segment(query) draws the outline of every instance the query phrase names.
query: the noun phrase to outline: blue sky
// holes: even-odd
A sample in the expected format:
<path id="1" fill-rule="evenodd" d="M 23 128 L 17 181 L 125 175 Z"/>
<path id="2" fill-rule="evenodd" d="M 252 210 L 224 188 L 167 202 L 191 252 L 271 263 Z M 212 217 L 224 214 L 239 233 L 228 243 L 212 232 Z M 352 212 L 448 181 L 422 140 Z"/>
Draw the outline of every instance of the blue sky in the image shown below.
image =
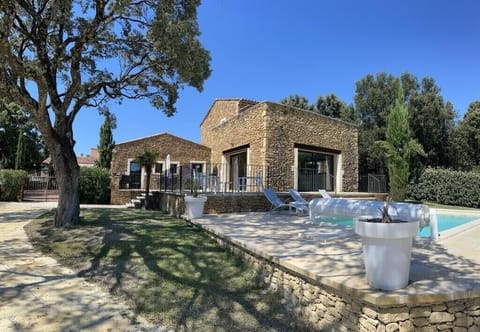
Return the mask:
<path id="1" fill-rule="evenodd" d="M 461 117 L 472 101 L 480 99 L 480 3 L 476 0 L 388 0 L 297 0 L 203 0 L 198 13 L 202 44 L 211 52 L 213 73 L 205 83 L 202 93 L 188 87 L 182 91 L 177 106 L 178 112 L 170 119 L 144 101 L 125 101 L 120 105 L 112 102 L 110 109 L 117 117 L 118 128 L 114 130 L 114 140 L 119 142 L 165 132 L 198 142 L 201 138 L 199 125 L 215 98 L 245 98 L 260 101 L 277 101 L 292 94 L 305 95 L 312 104 L 319 95 L 334 93 L 347 103 L 352 103 L 355 90 L 355 82 L 370 74 L 375 74 L 383 71 L 398 76 L 406 70 L 420 79 L 425 76 L 433 77 L 441 88 L 443 97 L 452 103 Z M 100 127 L 103 120 L 94 109 L 84 109 L 79 115 L 74 126 L 77 153 L 89 154 L 91 148 L 98 145 Z"/>

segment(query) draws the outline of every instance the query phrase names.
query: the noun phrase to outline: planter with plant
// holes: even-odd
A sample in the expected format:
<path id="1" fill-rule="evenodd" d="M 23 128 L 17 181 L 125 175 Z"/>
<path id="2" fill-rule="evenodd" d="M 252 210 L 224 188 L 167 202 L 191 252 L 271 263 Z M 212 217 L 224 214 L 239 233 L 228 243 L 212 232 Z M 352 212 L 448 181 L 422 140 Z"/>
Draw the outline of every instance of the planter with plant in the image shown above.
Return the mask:
<path id="1" fill-rule="evenodd" d="M 389 199 L 383 208 L 381 217 L 359 217 L 354 219 L 354 231 L 362 237 L 362 245 L 364 261 L 368 283 L 375 288 L 385 290 L 393 290 L 403 288 L 408 285 L 409 277 L 412 243 L 412 239 L 418 232 L 419 224 L 419 220 L 412 221 L 393 219 L 388 212 L 391 207 L 391 202 Z"/>
<path id="2" fill-rule="evenodd" d="M 354 220 L 355 232 L 362 237 L 363 254 L 368 282 L 372 287 L 385 290 L 393 290 L 406 287 L 409 279 L 412 239 L 418 233 L 419 221 L 409 217 L 404 220 L 395 220 L 391 218 L 389 209 L 394 209 L 389 198 L 383 208 L 381 218 L 361 217 Z M 408 119 L 408 111 L 404 103 L 404 95 L 400 82 L 398 82 L 397 96 L 394 104 L 387 117 L 386 141 L 378 142 L 383 148 L 385 152 L 389 178 L 390 196 L 395 200 L 400 201 L 404 200 L 409 177 L 409 160 L 412 152 L 422 154 L 423 150 L 411 137 Z M 406 216 L 412 215 L 407 212 Z"/>
<path id="3" fill-rule="evenodd" d="M 184 198 L 186 210 L 187 217 L 190 219 L 199 218 L 203 215 L 204 207 L 205 202 L 207 201 L 207 197 L 202 195 L 198 196 L 198 189 L 200 189 L 200 184 L 198 179 L 192 178 L 187 181 L 186 185 L 187 189 L 189 186 L 192 195 L 186 195 Z"/>

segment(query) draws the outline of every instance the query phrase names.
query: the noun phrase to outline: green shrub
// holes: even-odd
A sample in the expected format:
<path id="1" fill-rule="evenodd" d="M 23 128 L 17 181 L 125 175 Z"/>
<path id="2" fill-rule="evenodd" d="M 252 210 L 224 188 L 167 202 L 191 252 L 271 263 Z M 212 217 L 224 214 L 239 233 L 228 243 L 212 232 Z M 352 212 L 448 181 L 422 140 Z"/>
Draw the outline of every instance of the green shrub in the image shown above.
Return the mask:
<path id="1" fill-rule="evenodd" d="M 23 186 L 27 183 L 28 179 L 28 173 L 22 170 L 0 170 L 0 201 L 17 201 L 21 197 L 21 193 Z"/>
<path id="2" fill-rule="evenodd" d="M 419 178 L 418 183 L 410 184 L 409 192 L 409 196 L 415 200 L 435 202 L 442 204 L 480 208 L 480 173 L 474 172 L 465 172 L 442 169 L 427 168 Z"/>
<path id="3" fill-rule="evenodd" d="M 80 167 L 79 193 L 80 203 L 85 204 L 110 204 L 110 189 L 111 181 L 110 174 L 109 170 L 103 168 L 97 167 Z"/>

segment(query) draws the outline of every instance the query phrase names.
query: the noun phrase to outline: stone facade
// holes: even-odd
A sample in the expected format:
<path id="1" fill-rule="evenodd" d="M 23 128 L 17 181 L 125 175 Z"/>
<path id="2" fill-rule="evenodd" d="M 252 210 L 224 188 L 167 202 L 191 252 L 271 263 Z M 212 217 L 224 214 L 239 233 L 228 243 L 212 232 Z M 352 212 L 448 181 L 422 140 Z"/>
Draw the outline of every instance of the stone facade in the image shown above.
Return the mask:
<path id="1" fill-rule="evenodd" d="M 128 162 L 147 149 L 160 152 L 159 160 L 163 161 L 169 153 L 173 163 L 180 165 L 196 163 L 203 163 L 206 167 L 219 164 L 218 177 L 220 191 L 257 191 L 266 185 L 282 192 L 291 187 L 299 188 L 296 181 L 300 181 L 296 173 L 300 167 L 298 153 L 310 152 L 323 155 L 333 161 L 333 166 L 321 174 L 328 174 L 328 179 L 336 192 L 354 192 L 358 190 L 358 130 L 355 125 L 304 110 L 270 102 L 256 102 L 243 99 L 217 99 L 212 105 L 201 124 L 201 145 L 165 133 L 117 144 L 113 152 L 111 171 L 114 178 L 128 173 Z M 240 175 L 235 173 L 230 157 L 242 154 L 241 164 L 251 167 Z M 114 180 L 112 184 L 112 203 L 120 201 L 115 198 L 118 185 Z M 240 184 L 240 178 L 247 182 Z M 320 165 L 317 171 L 320 175 Z M 314 173 L 316 168 L 310 168 Z M 284 183 L 283 187 L 277 183 Z"/>
<path id="2" fill-rule="evenodd" d="M 165 163 L 167 155 L 170 155 L 172 164 L 183 165 L 189 165 L 193 163 L 208 164 L 211 158 L 211 153 L 210 148 L 181 138 L 167 133 L 156 135 L 116 144 L 112 154 L 111 174 L 112 172 L 111 199 L 111 204 L 123 204 L 130 200 L 131 198 L 128 190 L 120 189 L 119 182 L 121 176 L 128 173 L 129 162 L 146 150 L 151 150 L 159 153 L 159 163 Z"/>
<path id="3" fill-rule="evenodd" d="M 112 154 L 112 159 L 111 170 L 112 174 L 126 174 L 128 167 L 128 160 L 133 159 L 138 155 L 142 154 L 146 150 L 151 150 L 159 153 L 159 161 L 164 162 L 168 154 L 170 154 L 172 163 L 187 164 L 191 163 L 192 161 L 208 163 L 210 160 L 210 148 L 181 138 L 167 133 L 164 133 L 116 144 Z"/>
<path id="4" fill-rule="evenodd" d="M 308 278 L 277 264 L 214 234 L 210 234 L 217 242 L 240 256 L 257 271 L 260 281 L 283 297 L 285 305 L 295 313 L 297 317 L 310 325 L 312 331 L 351 331 L 374 332 L 397 331 L 404 332 L 417 331 L 426 332 L 443 331 L 480 332 L 480 297 L 470 297 L 465 293 L 465 298 L 440 302 L 424 303 L 420 304 L 412 303 L 385 305 L 381 306 L 361 299 L 357 294 L 351 293 L 348 289 L 334 288 Z"/>
<path id="5" fill-rule="evenodd" d="M 303 149 L 324 152 L 335 156 L 335 173 L 337 180 L 335 187 L 337 191 L 358 191 L 358 130 L 356 126 L 339 120 L 323 116 L 312 112 L 270 102 L 257 103 L 240 99 L 228 99 L 226 100 L 216 100 L 207 114 L 201 125 L 201 143 L 212 148 L 212 163 L 225 163 L 224 156 L 235 149 L 243 149 L 248 150 L 246 164 L 264 166 L 280 165 L 287 169 L 297 169 L 296 158 L 296 150 Z M 284 177 L 292 176 L 291 172 L 285 172 Z"/>

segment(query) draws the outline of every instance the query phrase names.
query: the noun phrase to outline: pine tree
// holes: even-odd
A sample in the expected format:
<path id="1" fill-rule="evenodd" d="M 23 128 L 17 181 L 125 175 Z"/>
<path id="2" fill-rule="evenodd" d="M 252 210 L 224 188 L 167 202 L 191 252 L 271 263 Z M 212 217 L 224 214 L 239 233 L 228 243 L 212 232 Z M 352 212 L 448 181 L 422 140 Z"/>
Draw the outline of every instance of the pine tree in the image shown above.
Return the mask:
<path id="1" fill-rule="evenodd" d="M 106 108 L 100 110 L 100 113 L 104 115 L 105 119 L 100 130 L 100 141 L 98 147 L 99 155 L 99 159 L 96 164 L 100 167 L 109 169 L 111 165 L 112 155 L 112 151 L 115 145 L 113 138 L 112 130 L 116 128 L 116 119 L 114 115 L 110 113 L 108 109 Z"/>

